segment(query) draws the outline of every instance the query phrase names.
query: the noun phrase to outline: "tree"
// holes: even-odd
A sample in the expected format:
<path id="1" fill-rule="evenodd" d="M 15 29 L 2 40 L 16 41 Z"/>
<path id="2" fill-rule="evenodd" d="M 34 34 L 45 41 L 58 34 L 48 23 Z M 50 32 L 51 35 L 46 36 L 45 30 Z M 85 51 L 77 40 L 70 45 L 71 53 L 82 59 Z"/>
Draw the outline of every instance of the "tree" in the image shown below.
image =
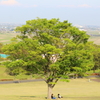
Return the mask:
<path id="1" fill-rule="evenodd" d="M 2 51 L 3 44 L 1 43 L 0 43 L 0 53 L 4 53 Z M 1 56 L 0 55 L 0 60 L 3 60 Z"/>
<path id="2" fill-rule="evenodd" d="M 93 53 L 94 59 L 94 63 L 95 63 L 93 68 L 92 68 L 95 73 L 95 69 L 96 70 L 100 69 L 100 45 L 93 44 L 94 49 Z"/>
<path id="3" fill-rule="evenodd" d="M 2 53 L 2 49 L 3 45 L 4 44 L 0 43 L 0 53 Z"/>
<path id="4" fill-rule="evenodd" d="M 85 72 L 93 67 L 93 54 L 92 56 L 91 51 L 88 47 L 87 41 L 88 41 L 89 36 L 83 31 L 81 31 L 77 28 L 72 26 L 70 22 L 69 24 L 68 21 L 64 21 L 62 22 L 58 20 L 60 19 L 49 19 L 51 20 L 37 18 L 37 19 L 26 21 L 26 25 L 22 25 L 21 27 L 17 27 L 16 30 L 17 31 L 21 33 L 20 35 L 16 37 L 15 41 L 7 45 L 3 48 L 4 52 L 9 55 L 10 62 L 6 65 L 9 67 L 11 67 L 15 69 L 19 67 L 20 67 L 29 72 L 30 73 L 39 75 L 44 79 L 48 86 L 48 93 L 47 98 L 50 99 L 51 97 L 50 98 L 52 91 L 53 88 L 60 78 L 64 78 L 68 77 L 69 74 L 77 71 L 78 73 L 81 72 Z"/>

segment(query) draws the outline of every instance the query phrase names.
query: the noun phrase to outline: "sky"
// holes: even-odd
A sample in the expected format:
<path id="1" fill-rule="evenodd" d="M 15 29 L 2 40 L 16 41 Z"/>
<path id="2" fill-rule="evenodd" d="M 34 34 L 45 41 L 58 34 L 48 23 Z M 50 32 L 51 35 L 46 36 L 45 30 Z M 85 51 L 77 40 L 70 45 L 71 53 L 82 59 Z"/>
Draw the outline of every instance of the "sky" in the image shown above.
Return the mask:
<path id="1" fill-rule="evenodd" d="M 100 0 L 0 0 L 0 23 L 18 23 L 22 24 L 26 22 L 28 20 L 36 19 L 37 17 L 41 18 L 45 18 L 49 19 L 54 18 L 58 18 L 62 21 L 67 20 L 74 25 L 91 25 L 100 26 Z"/>

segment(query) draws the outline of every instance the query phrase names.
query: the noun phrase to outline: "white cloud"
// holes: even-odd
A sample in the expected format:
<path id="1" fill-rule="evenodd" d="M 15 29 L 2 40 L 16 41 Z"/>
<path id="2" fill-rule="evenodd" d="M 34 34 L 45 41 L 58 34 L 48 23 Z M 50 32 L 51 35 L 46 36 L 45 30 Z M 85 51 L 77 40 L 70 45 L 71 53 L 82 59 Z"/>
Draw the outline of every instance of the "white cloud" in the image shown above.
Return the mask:
<path id="1" fill-rule="evenodd" d="M 34 7 L 38 7 L 38 5 L 23 5 L 23 7 L 31 8 Z"/>
<path id="2" fill-rule="evenodd" d="M 60 5 L 57 7 L 68 7 L 72 8 L 76 6 L 74 5 Z"/>
<path id="3" fill-rule="evenodd" d="M 15 0 L 2 0 L 0 3 L 0 5 L 20 5 L 20 3 L 19 3 Z"/>
<path id="4" fill-rule="evenodd" d="M 60 5 L 57 7 L 61 7 L 74 8 L 80 7 L 83 8 L 81 7 L 86 8 L 92 7 L 92 6 L 85 4 L 81 5 Z"/>
<path id="5" fill-rule="evenodd" d="M 31 7 L 37 7 L 39 5 L 34 5 Z"/>
<path id="6" fill-rule="evenodd" d="M 82 8 L 86 7 L 84 8 L 90 8 L 92 6 L 85 4 L 77 6 L 80 7 L 84 7 Z"/>

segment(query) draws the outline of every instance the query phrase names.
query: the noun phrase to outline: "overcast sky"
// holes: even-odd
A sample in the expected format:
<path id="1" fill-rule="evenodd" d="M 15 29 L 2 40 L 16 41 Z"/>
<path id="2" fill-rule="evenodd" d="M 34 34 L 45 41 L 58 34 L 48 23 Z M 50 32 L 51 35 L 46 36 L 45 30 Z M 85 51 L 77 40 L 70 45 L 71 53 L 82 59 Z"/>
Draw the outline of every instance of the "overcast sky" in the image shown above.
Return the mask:
<path id="1" fill-rule="evenodd" d="M 93 25 L 100 26 L 100 0 L 0 0 L 0 23 L 24 23 L 28 20 L 36 19 L 36 17 L 43 18 L 51 19 L 52 18 L 59 18 L 61 21 L 66 20 L 67 20 L 74 25 L 78 24 L 79 25 Z"/>

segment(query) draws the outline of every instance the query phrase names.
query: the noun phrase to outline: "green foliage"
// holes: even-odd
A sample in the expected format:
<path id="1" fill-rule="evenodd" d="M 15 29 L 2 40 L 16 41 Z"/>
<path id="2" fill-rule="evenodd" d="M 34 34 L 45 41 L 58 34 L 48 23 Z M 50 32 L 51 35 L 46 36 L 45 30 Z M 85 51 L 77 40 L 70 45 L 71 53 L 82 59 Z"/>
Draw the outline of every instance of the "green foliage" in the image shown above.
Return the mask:
<path id="1" fill-rule="evenodd" d="M 97 70 L 100 69 L 100 45 L 93 44 L 94 49 L 93 53 L 94 59 L 94 64 L 95 62 L 93 69 L 94 73 L 96 69 Z"/>
<path id="2" fill-rule="evenodd" d="M 61 75 L 65 75 L 71 72 L 85 72 L 90 69 L 90 66 L 92 66 L 92 58 L 91 51 L 88 51 L 90 50 L 86 48 L 87 43 L 86 43 L 89 37 L 84 31 L 79 31 L 78 28 L 71 26 L 71 24 L 66 21 L 60 22 L 59 19 L 52 19 L 50 20 L 37 18 L 37 19 L 27 21 L 25 25 L 20 26 L 22 27 L 18 27 L 17 26 L 16 31 L 22 32 L 20 33 L 22 34 L 16 37 L 17 41 L 15 43 L 15 41 L 5 46 L 3 50 L 5 51 L 5 53 L 10 55 L 9 58 L 10 59 L 13 61 L 9 63 L 8 66 L 15 68 L 21 67 L 22 68 L 25 70 L 29 71 L 32 73 L 43 73 L 46 77 L 53 76 L 54 76 L 53 79 L 60 77 Z"/>
<path id="3" fill-rule="evenodd" d="M 89 43 L 87 43 L 89 37 L 84 31 L 80 31 L 78 28 L 74 27 L 67 21 L 62 21 L 64 22 L 59 21 L 59 19 L 49 19 L 51 20 L 37 18 L 37 19 L 27 21 L 26 24 L 16 28 L 16 31 L 20 32 L 21 34 L 14 39 L 11 44 L 6 45 L 3 49 L 4 52 L 9 55 L 10 62 L 9 63 L 7 66 L 13 68 L 14 71 L 16 69 L 18 73 L 20 73 L 18 69 L 19 68 L 20 68 L 30 73 L 36 74 L 36 73 L 43 77 L 47 84 L 49 84 L 49 86 L 53 88 L 59 79 L 59 78 L 67 76 L 71 73 L 83 73 L 92 68 L 93 64 L 93 58 L 92 51 L 89 46 L 90 46 Z"/>
<path id="4" fill-rule="evenodd" d="M 0 53 L 2 53 L 2 49 L 3 45 L 4 44 L 0 43 Z"/>

